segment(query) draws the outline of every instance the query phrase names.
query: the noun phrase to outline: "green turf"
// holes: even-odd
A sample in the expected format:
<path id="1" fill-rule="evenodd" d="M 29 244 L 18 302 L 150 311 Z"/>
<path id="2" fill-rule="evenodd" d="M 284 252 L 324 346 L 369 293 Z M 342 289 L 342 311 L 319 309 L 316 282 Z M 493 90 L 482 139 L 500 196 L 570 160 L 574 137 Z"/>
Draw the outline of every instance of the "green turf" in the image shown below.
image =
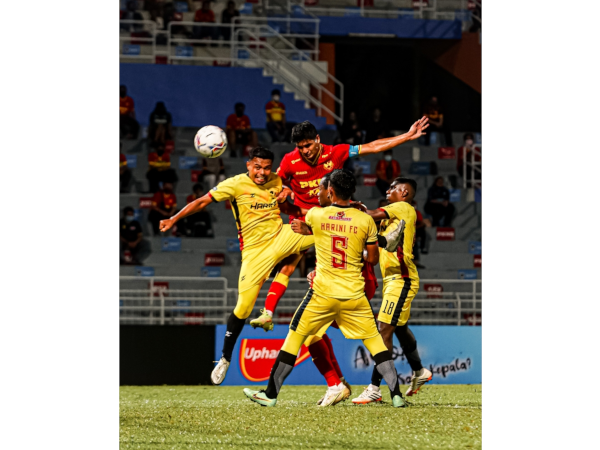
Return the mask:
<path id="1" fill-rule="evenodd" d="M 276 407 L 266 408 L 250 401 L 242 394 L 242 387 L 184 386 L 120 387 L 120 444 L 123 449 L 210 449 L 216 448 L 291 449 L 331 448 L 342 449 L 428 449 L 481 448 L 482 390 L 481 385 L 433 385 L 423 387 L 418 394 L 409 399 L 409 408 L 392 408 L 388 388 L 383 386 L 385 404 L 354 405 L 349 401 L 330 407 L 321 408 L 315 404 L 325 391 L 325 386 L 283 386 Z M 358 394 L 364 386 L 355 386 L 353 394 Z"/>

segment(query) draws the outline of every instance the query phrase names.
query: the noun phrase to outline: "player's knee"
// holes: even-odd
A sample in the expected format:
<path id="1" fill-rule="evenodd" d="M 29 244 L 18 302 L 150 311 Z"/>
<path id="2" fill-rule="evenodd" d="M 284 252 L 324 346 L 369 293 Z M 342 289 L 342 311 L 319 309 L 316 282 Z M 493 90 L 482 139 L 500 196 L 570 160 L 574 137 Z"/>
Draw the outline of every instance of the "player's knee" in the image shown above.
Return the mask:
<path id="1" fill-rule="evenodd" d="M 306 336 L 301 335 L 294 331 L 290 330 L 281 348 L 282 351 L 296 355 L 300 349 L 306 338 Z"/>

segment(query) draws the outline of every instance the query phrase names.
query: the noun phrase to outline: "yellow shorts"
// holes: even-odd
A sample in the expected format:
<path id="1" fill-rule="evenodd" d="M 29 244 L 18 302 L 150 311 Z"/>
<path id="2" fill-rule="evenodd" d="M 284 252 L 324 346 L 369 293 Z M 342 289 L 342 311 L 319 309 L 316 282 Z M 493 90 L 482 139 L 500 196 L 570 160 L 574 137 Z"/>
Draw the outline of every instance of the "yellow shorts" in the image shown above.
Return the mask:
<path id="1" fill-rule="evenodd" d="M 378 316 L 378 320 L 384 323 L 396 326 L 401 326 L 406 324 L 410 316 L 410 309 L 412 301 L 415 297 L 419 289 L 419 284 L 418 280 L 412 280 L 409 278 L 399 278 L 391 281 L 384 281 L 383 290 L 383 299 Z"/>
<path id="2" fill-rule="evenodd" d="M 349 339 L 369 339 L 379 334 L 371 305 L 365 296 L 354 300 L 341 300 L 319 296 L 310 288 L 296 312 L 290 325 L 290 329 L 303 336 L 317 335 L 321 338 L 334 319 L 345 337 Z"/>
<path id="3" fill-rule="evenodd" d="M 253 246 L 242 251 L 242 262 L 239 276 L 238 291 L 242 293 L 258 285 L 262 285 L 269 276 L 275 265 L 287 256 L 299 253 L 309 248 L 314 245 L 314 235 L 306 236 L 293 232 L 289 224 L 284 224 L 281 230 L 275 238 L 261 245 Z"/>

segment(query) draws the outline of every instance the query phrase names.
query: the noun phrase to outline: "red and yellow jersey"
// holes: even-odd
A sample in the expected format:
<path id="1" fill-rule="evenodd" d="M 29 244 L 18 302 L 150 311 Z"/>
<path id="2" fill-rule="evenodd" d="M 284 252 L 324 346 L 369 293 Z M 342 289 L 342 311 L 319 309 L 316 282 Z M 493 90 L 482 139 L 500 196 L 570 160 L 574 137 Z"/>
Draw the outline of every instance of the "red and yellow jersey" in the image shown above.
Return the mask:
<path id="1" fill-rule="evenodd" d="M 358 299 L 365 295 L 365 281 L 361 273 L 363 269 L 363 251 L 366 244 L 377 244 L 377 229 L 374 221 L 369 215 L 351 207 L 334 205 L 324 208 L 312 208 L 307 214 L 305 218 L 306 223 L 311 227 L 314 234 L 317 264 L 313 287 L 314 292 L 321 296 L 344 300 Z"/>
<path id="2" fill-rule="evenodd" d="M 335 146 L 322 144 L 322 149 L 319 155 L 316 163 L 312 165 L 306 161 L 297 148 L 284 156 L 276 173 L 289 185 L 295 196 L 294 204 L 302 208 L 308 209 L 314 206 L 318 206 L 318 188 L 321 178 L 326 174 L 336 169 L 342 169 L 345 161 L 349 158 L 355 157 L 359 155 L 361 146 L 353 146 L 346 144 L 335 145 Z"/>
<path id="3" fill-rule="evenodd" d="M 249 116 L 243 114 L 240 118 L 236 114 L 232 114 L 228 116 L 226 123 L 226 128 L 230 128 L 234 130 L 243 130 L 251 128 Z"/>
<path id="4" fill-rule="evenodd" d="M 403 234 L 403 239 L 396 252 L 388 252 L 387 250 L 380 248 L 380 256 L 379 263 L 384 284 L 393 278 L 408 278 L 418 283 L 419 277 L 416 266 L 413 261 L 413 247 L 415 236 L 417 215 L 413 206 L 406 202 L 397 202 L 378 209 L 385 211 L 389 219 L 382 220 L 380 226 L 380 235 L 385 236 L 392 230 L 396 229 L 401 219 L 405 221 L 405 228 Z"/>
<path id="5" fill-rule="evenodd" d="M 226 200 L 230 200 L 238 231 L 241 251 L 252 246 L 266 243 L 279 233 L 283 225 L 278 204 L 276 198 L 282 189 L 282 179 L 272 172 L 264 185 L 258 185 L 252 181 L 247 173 L 229 178 L 220 183 L 211 190 L 209 194 L 213 200 L 218 202 Z"/>
<path id="6" fill-rule="evenodd" d="M 124 97 L 120 97 L 120 113 L 121 115 L 128 114 L 134 110 L 134 102 L 132 98 L 128 96 Z"/>
<path id="7" fill-rule="evenodd" d="M 159 171 L 167 169 L 171 166 L 170 156 L 168 153 L 164 153 L 160 157 L 157 152 L 153 152 L 148 155 L 148 160 L 150 168 L 155 168 L 159 170 Z"/>
<path id="8" fill-rule="evenodd" d="M 214 13 L 212 10 L 205 11 L 201 9 L 197 10 L 194 17 L 194 21 L 197 22 L 213 23 L 215 22 L 215 18 Z"/>
<path id="9" fill-rule="evenodd" d="M 278 122 L 283 120 L 283 116 L 285 113 L 285 105 L 280 102 L 270 101 L 266 104 L 265 108 L 267 115 L 267 122 L 273 121 Z"/>
<path id="10" fill-rule="evenodd" d="M 171 193 L 167 193 L 159 191 L 154 194 L 152 201 L 152 205 L 168 211 L 172 210 L 177 206 L 175 194 Z"/>
<path id="11" fill-rule="evenodd" d="M 120 154 L 120 167 L 126 166 L 127 164 L 127 159 L 125 155 L 121 153 Z"/>

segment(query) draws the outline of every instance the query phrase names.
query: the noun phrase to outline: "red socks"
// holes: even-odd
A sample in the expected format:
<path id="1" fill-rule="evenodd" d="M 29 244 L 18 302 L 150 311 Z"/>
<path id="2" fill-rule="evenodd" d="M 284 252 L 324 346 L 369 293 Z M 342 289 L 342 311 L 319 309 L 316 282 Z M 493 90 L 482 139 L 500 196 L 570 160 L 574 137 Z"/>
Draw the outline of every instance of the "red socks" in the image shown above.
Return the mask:
<path id="1" fill-rule="evenodd" d="M 277 273 L 271 285 L 265 301 L 265 309 L 273 314 L 275 310 L 280 299 L 281 299 L 285 292 L 289 283 L 289 277 L 281 273 Z"/>
<path id="2" fill-rule="evenodd" d="M 336 358 L 334 352 L 332 344 L 328 335 L 324 334 L 322 337 L 322 339 L 328 347 L 329 351 L 330 360 L 339 378 L 343 378 L 343 375 Z"/>
<path id="3" fill-rule="evenodd" d="M 325 377 L 328 386 L 332 386 L 340 384 L 341 382 L 340 378 L 331 360 L 329 348 L 324 339 L 321 339 L 310 345 L 308 349 L 313 359 L 315 365 L 321 374 Z M 325 338 L 326 334 L 322 337 Z"/>

